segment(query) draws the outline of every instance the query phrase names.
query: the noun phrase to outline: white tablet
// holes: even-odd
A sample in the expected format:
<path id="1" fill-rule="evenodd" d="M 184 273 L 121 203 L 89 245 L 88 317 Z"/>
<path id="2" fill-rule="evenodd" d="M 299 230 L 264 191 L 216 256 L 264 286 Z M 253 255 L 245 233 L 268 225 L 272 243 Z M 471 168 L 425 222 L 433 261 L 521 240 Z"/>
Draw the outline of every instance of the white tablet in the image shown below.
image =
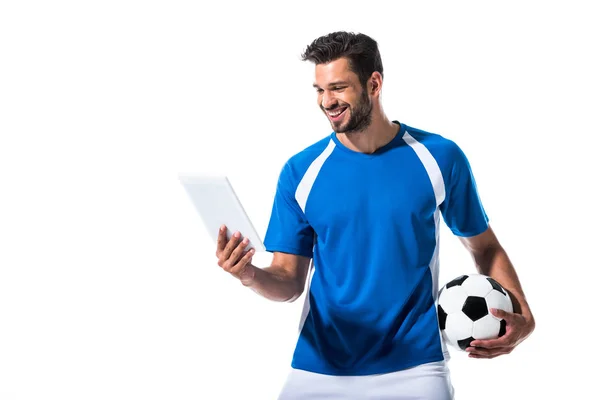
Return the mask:
<path id="1" fill-rule="evenodd" d="M 246 250 L 253 248 L 257 251 L 265 251 L 265 247 L 243 207 L 227 177 L 221 176 L 184 175 L 180 173 L 179 178 L 197 212 L 214 242 L 216 251 L 219 227 L 223 224 L 227 226 L 227 238 L 230 239 L 233 233 L 238 231 L 250 240 Z"/>

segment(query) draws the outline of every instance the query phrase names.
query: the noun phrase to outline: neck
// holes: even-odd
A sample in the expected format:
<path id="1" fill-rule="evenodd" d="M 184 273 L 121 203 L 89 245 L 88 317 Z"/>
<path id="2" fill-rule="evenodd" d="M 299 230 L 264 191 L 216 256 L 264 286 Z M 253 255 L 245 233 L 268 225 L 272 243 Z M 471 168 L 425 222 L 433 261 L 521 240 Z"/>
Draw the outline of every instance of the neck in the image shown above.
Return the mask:
<path id="1" fill-rule="evenodd" d="M 383 112 L 383 111 L 374 107 L 373 110 L 371 124 L 365 129 L 359 132 L 345 133 L 337 133 L 336 135 L 340 142 L 352 150 L 363 153 L 371 154 L 387 144 L 395 137 L 399 130 L 399 126 L 388 119 Z"/>

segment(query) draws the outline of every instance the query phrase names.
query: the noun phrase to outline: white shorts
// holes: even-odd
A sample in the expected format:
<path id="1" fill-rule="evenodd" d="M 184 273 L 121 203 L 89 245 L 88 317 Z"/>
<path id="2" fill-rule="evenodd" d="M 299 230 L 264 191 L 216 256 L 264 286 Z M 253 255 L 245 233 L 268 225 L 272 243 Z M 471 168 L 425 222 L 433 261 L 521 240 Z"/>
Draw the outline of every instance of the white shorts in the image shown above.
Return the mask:
<path id="1" fill-rule="evenodd" d="M 454 400 L 454 389 L 451 383 L 449 370 L 445 360 L 421 365 L 404 370 L 391 373 L 362 376 L 334 376 L 314 373 L 296 369 L 291 370 L 283 386 L 278 400 L 311 400 L 315 399 L 340 400 L 348 400 L 352 399 L 361 400 L 373 399 L 382 400 Z"/>

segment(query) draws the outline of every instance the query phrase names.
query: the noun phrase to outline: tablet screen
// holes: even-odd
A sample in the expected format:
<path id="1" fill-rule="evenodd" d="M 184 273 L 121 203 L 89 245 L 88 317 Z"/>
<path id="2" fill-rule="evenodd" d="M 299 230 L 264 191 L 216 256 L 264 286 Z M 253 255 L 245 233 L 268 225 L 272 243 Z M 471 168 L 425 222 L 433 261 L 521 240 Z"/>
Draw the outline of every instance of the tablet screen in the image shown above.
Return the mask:
<path id="1" fill-rule="evenodd" d="M 246 251 L 253 248 L 257 251 L 266 251 L 263 242 L 244 209 L 227 177 L 221 176 L 179 175 L 180 180 L 186 192 L 205 227 L 216 245 L 220 226 L 224 224 L 228 229 L 227 234 L 228 240 L 235 231 L 239 231 L 243 237 L 250 239 Z"/>

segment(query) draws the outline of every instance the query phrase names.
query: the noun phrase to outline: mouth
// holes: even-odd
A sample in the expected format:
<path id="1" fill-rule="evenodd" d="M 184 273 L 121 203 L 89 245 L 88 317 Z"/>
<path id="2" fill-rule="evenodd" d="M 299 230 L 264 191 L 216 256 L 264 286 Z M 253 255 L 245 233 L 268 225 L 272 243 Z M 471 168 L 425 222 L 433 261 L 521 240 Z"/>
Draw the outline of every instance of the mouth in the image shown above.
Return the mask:
<path id="1" fill-rule="evenodd" d="M 336 122 L 340 120 L 344 117 L 347 107 L 340 107 L 333 110 L 326 110 L 326 114 L 327 114 L 331 121 Z"/>

